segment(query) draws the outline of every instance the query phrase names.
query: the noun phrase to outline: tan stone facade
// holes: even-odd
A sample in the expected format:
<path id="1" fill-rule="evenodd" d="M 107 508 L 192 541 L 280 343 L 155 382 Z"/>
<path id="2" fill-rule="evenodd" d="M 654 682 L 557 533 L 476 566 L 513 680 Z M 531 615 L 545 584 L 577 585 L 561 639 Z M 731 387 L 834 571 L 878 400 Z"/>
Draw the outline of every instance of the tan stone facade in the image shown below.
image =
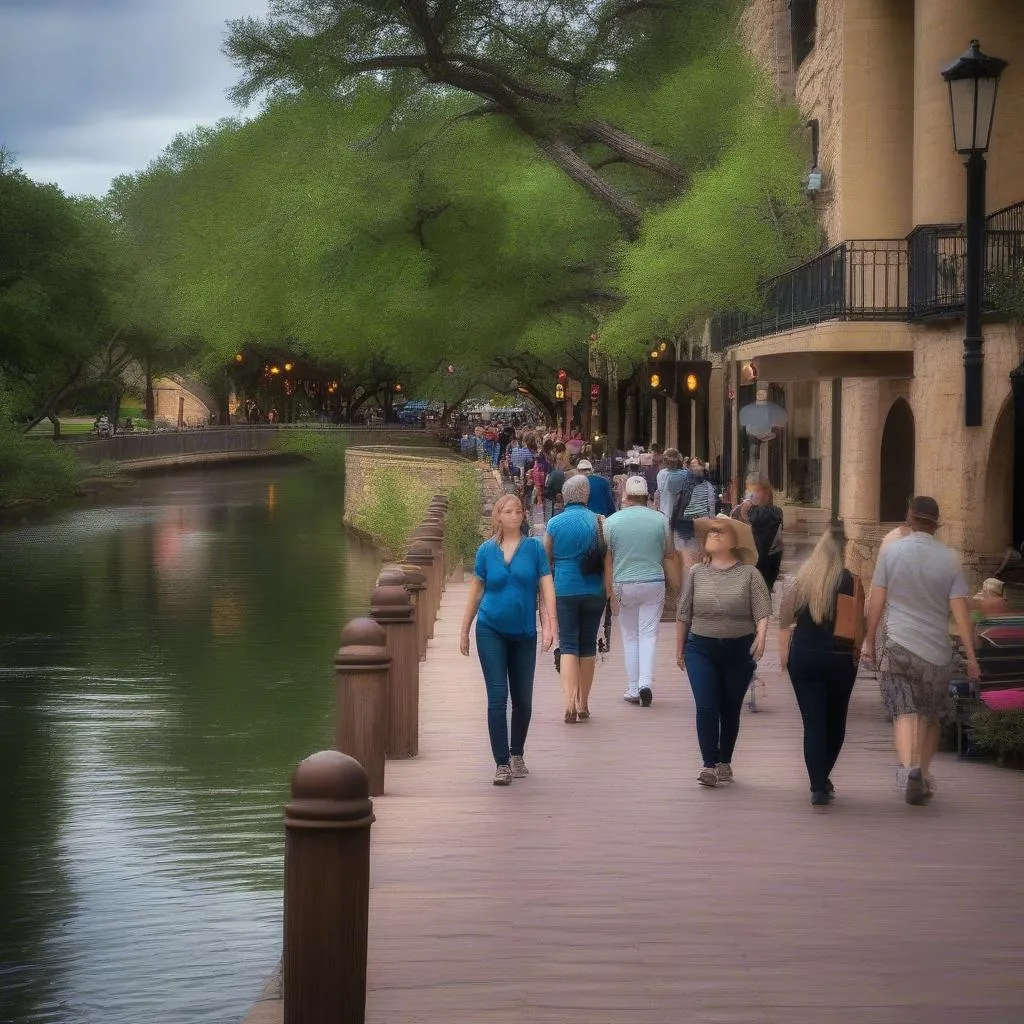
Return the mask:
<path id="1" fill-rule="evenodd" d="M 1001 80 L 988 160 L 988 213 L 1024 200 L 1024 9 L 1002 0 L 821 0 L 815 5 L 813 43 L 797 66 L 791 31 L 793 13 L 788 0 L 751 0 L 741 25 L 747 47 L 774 80 L 779 95 L 794 99 L 807 121 L 817 120 L 823 190 L 814 200 L 829 245 L 852 240 L 880 240 L 871 246 L 906 246 L 909 234 L 921 225 L 961 225 L 965 214 L 965 170 L 953 147 L 948 93 L 939 71 L 978 38 L 983 49 L 1010 62 Z M 786 441 L 793 456 L 798 445 L 820 463 L 820 506 L 830 509 L 832 488 L 832 378 L 842 379 L 840 512 L 848 528 L 853 561 L 869 572 L 880 540 L 910 493 L 931 493 L 941 502 L 944 540 L 962 550 L 967 568 L 983 575 L 1000 562 L 1011 537 L 1013 436 L 1009 373 L 1024 359 L 1024 332 L 996 318 L 985 324 L 983 427 L 964 427 L 963 314 L 919 322 L 885 313 L 879 321 L 831 320 L 733 345 L 726 350 L 723 380 L 734 380 L 738 365 L 754 359 L 761 381 L 783 384 L 790 418 Z M 874 293 L 906 294 L 908 256 L 895 257 L 867 283 Z"/>
<path id="2" fill-rule="evenodd" d="M 164 419 L 175 427 L 181 422 L 183 426 L 190 427 L 204 426 L 210 423 L 210 418 L 216 411 L 208 401 L 192 392 L 179 381 L 172 378 L 162 378 L 154 381 L 154 420 Z"/>

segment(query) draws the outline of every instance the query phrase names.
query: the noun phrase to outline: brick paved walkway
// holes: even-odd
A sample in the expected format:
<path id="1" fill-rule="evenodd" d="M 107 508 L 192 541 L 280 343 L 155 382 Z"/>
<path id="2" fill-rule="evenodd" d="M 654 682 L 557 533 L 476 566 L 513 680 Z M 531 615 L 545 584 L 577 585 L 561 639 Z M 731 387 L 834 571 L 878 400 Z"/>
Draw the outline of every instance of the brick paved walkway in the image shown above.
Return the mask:
<path id="1" fill-rule="evenodd" d="M 421 757 L 388 765 L 387 796 L 377 801 L 373 841 L 368 1024 L 558 1022 L 596 1024 L 862 1024 L 1020 1024 L 1024 1016 L 1024 775 L 941 755 L 936 770 L 942 789 L 929 808 L 908 808 L 895 792 L 889 729 L 877 709 L 875 680 L 861 679 L 854 694 L 848 742 L 834 777 L 839 798 L 830 809 L 810 809 L 801 757 L 799 718 L 771 638 L 757 714 L 744 713 L 732 787 L 706 791 L 694 782 L 698 764 L 690 689 L 674 665 L 673 636 L 663 624 L 654 704 L 648 710 L 625 705 L 618 632 L 610 658 L 598 667 L 590 723 L 563 724 L 559 685 L 548 656 L 538 673 L 527 758 L 532 775 L 506 789 L 492 787 L 479 663 L 455 653 L 466 586 L 451 585 L 422 674 Z M 280 1017 L 264 1003 L 265 1020 Z"/>

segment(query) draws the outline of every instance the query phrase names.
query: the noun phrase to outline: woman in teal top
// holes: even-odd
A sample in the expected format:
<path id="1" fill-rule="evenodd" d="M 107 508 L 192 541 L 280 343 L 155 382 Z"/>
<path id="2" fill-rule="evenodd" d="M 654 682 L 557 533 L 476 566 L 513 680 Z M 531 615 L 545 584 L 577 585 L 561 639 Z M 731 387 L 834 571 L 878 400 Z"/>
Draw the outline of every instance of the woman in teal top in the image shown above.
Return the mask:
<path id="1" fill-rule="evenodd" d="M 487 717 L 490 742 L 496 765 L 494 785 L 506 785 L 528 774 L 524 758 L 524 748 L 532 711 L 532 698 L 536 660 L 537 608 L 538 591 L 543 599 L 541 614 L 543 650 L 551 649 L 555 625 L 555 601 L 549 566 L 539 540 L 521 535 L 524 507 L 516 494 L 505 494 L 495 502 L 492 517 L 494 536 L 478 548 L 460 638 L 461 654 L 470 655 L 470 629 L 475 617 L 477 647 L 486 687 L 488 704 Z M 509 730 L 508 705 L 511 698 L 511 726 Z"/>
<path id="2" fill-rule="evenodd" d="M 590 718 L 588 702 L 596 665 L 597 637 L 606 603 L 603 568 L 599 567 L 595 573 L 584 573 L 582 565 L 584 556 L 593 548 L 602 546 L 601 518 L 586 508 L 590 490 L 586 476 L 576 475 L 565 481 L 562 492 L 565 509 L 548 522 L 545 538 L 545 547 L 554 572 L 554 586 L 559 634 L 560 672 L 566 703 L 564 722 L 571 723 Z"/>

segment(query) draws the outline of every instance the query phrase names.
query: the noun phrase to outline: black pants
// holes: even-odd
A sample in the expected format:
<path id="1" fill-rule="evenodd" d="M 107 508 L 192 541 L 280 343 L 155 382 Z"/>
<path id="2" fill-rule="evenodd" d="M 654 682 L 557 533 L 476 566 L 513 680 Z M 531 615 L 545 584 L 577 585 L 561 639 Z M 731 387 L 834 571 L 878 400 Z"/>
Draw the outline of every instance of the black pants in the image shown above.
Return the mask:
<path id="1" fill-rule="evenodd" d="M 793 644 L 789 656 L 789 673 L 803 720 L 804 730 L 804 758 L 812 791 L 824 791 L 844 743 L 848 708 L 857 672 L 851 653 L 808 650 Z"/>

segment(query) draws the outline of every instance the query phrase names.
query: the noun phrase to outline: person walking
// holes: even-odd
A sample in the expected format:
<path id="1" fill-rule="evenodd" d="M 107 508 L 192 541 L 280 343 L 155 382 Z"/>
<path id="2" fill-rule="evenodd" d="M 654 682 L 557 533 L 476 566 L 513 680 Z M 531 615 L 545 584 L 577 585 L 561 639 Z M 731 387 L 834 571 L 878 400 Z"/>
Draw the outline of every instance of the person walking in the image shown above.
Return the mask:
<path id="1" fill-rule="evenodd" d="M 619 617 L 628 684 L 624 697 L 627 703 L 648 707 L 653 700 L 653 680 L 659 622 L 663 613 L 666 590 L 666 577 L 673 588 L 677 587 L 677 564 L 671 534 L 665 517 L 648 506 L 648 484 L 643 476 L 633 476 L 626 480 L 624 492 L 625 507 L 608 518 L 604 525 L 604 534 L 607 546 L 605 577 L 605 587 L 610 597 L 612 612 Z"/>
<path id="2" fill-rule="evenodd" d="M 587 459 L 580 459 L 576 467 L 578 472 L 586 476 L 590 487 L 590 494 L 586 506 L 597 515 L 608 517 L 615 513 L 615 506 L 611 483 L 604 476 L 594 473 L 592 462 Z"/>
<path id="3" fill-rule="evenodd" d="M 549 521 L 543 542 L 553 569 L 558 629 L 559 668 L 565 699 L 564 722 L 569 723 L 590 719 L 589 698 L 596 668 L 597 638 L 605 608 L 603 520 L 585 506 L 591 490 L 586 476 L 579 474 L 566 479 L 562 491 L 565 509 Z"/>
<path id="4" fill-rule="evenodd" d="M 780 667 L 789 674 L 803 721 L 803 754 L 810 785 L 812 805 L 827 805 L 836 795 L 831 776 L 844 742 L 848 709 L 856 678 L 860 651 L 854 649 L 854 641 L 835 636 L 838 595 L 855 596 L 855 580 L 844 564 L 846 539 L 842 527 L 834 525 L 827 529 L 781 601 L 779 627 Z"/>
<path id="5" fill-rule="evenodd" d="M 492 515 L 493 536 L 478 548 L 460 635 L 460 652 L 467 657 L 470 652 L 470 631 L 475 617 L 477 649 L 487 693 L 487 722 L 491 748 L 496 766 L 494 785 L 509 785 L 513 779 L 529 774 L 524 760 L 525 744 L 531 717 L 537 642 L 537 615 L 538 593 L 541 599 L 540 613 L 543 651 L 551 649 L 556 626 L 555 598 L 549 564 L 540 540 L 522 536 L 523 506 L 517 494 L 503 494 L 495 503 Z M 511 731 L 508 719 L 508 705 L 511 698 Z"/>
<path id="6" fill-rule="evenodd" d="M 976 682 L 980 677 L 968 602 L 969 592 L 957 554 L 933 536 L 940 525 L 939 504 L 930 496 L 915 496 L 911 502 L 907 521 L 911 534 L 895 542 L 878 558 L 872 583 L 867 625 L 866 650 L 872 663 L 877 664 L 883 704 L 893 719 L 895 748 L 899 761 L 896 779 L 908 805 L 924 805 L 933 795 L 936 783 L 928 771 L 939 744 L 941 719 L 949 704 L 953 649 L 948 629 L 951 612 L 966 656 L 968 678 Z M 876 656 L 877 633 L 885 612 L 886 632 L 884 649 Z"/>
<path id="7" fill-rule="evenodd" d="M 702 558 L 686 576 L 677 611 L 676 661 L 681 670 L 685 667 L 696 705 L 696 731 L 703 763 L 696 780 L 706 788 L 733 781 L 732 757 L 738 736 L 743 700 L 757 664 L 763 655 L 772 602 L 763 578 L 756 568 L 757 551 L 749 525 L 726 516 L 695 520 L 695 531 Z"/>
<path id="8" fill-rule="evenodd" d="M 758 553 L 757 567 L 765 580 L 770 594 L 773 590 L 779 575 L 783 554 L 782 532 L 784 517 L 783 511 L 774 503 L 774 493 L 768 484 L 758 481 L 751 486 L 750 495 L 738 508 L 737 515 L 751 526 Z"/>
<path id="9" fill-rule="evenodd" d="M 681 562 L 680 571 L 682 580 L 685 584 L 685 576 L 696 563 L 699 556 L 699 546 L 695 531 L 695 523 L 699 519 L 716 517 L 717 494 L 713 485 L 705 477 L 705 467 L 699 458 L 691 458 L 686 481 L 676 496 L 671 510 L 668 514 L 674 536 L 676 549 L 680 552 Z"/>

